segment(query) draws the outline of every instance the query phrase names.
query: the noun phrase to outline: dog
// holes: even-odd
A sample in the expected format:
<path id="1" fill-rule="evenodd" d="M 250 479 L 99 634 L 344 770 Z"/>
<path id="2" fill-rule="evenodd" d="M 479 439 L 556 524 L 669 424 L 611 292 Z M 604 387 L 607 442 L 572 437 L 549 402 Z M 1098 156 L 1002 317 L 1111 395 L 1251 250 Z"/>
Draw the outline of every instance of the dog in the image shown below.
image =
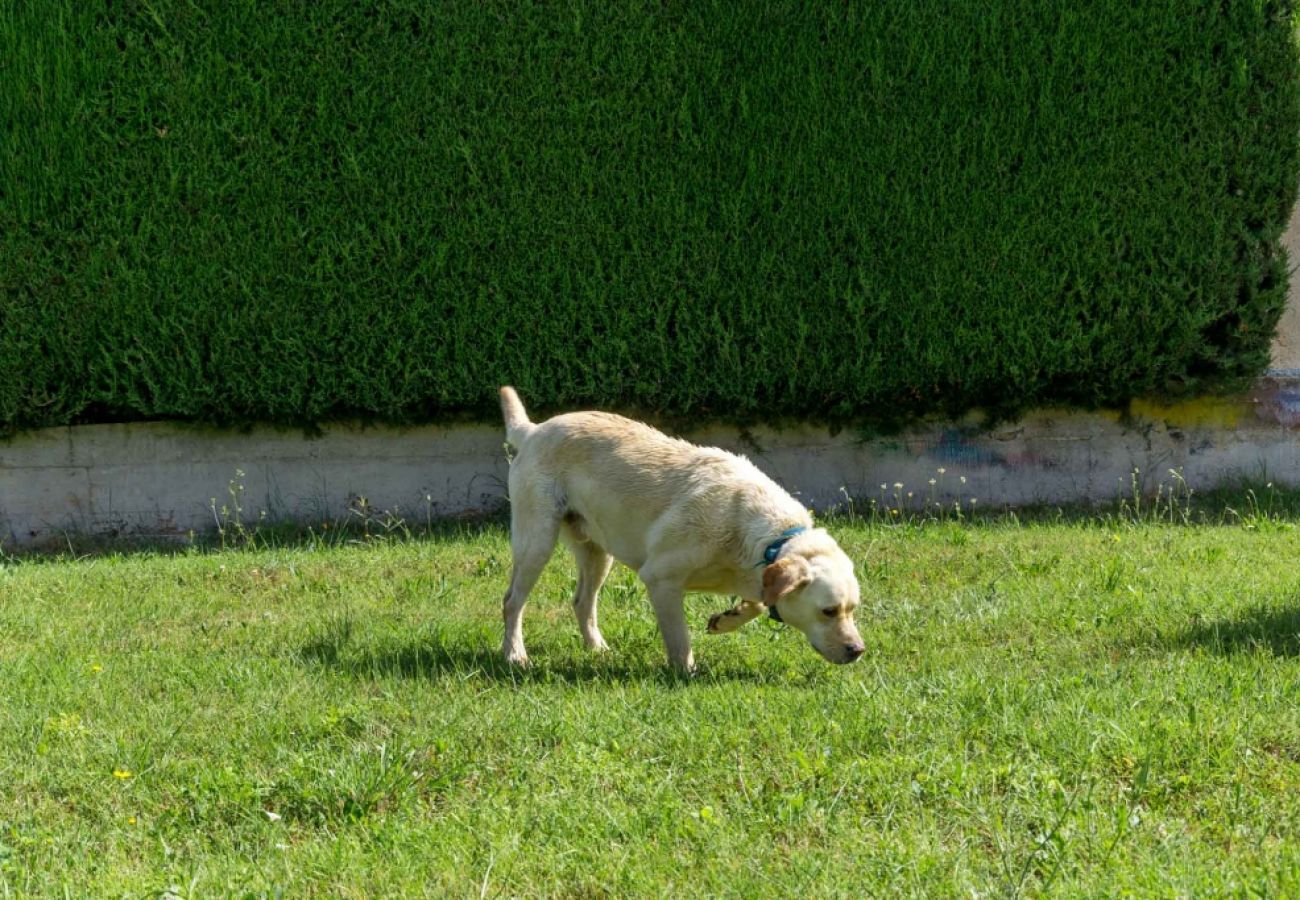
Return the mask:
<path id="1" fill-rule="evenodd" d="M 524 606 L 558 540 L 563 539 L 577 559 L 578 577 L 573 603 L 582 637 L 591 650 L 609 649 L 597 625 L 597 595 L 615 559 L 636 571 L 648 592 L 670 664 L 680 672 L 693 672 L 694 662 L 683 602 L 686 591 L 739 596 L 738 605 L 709 619 L 709 633 L 732 632 L 765 611 L 802 632 L 817 652 L 832 663 L 851 663 L 863 655 L 865 647 L 853 619 L 861 594 L 851 560 L 824 529 L 814 527 L 810 513 L 747 459 L 719 449 L 698 446 L 664 434 L 640 422 L 604 412 L 574 412 L 533 424 L 513 387 L 499 389 L 508 443 L 515 449 L 508 474 L 513 572 L 503 603 L 503 653 L 509 664 L 528 664 L 522 628 Z"/>

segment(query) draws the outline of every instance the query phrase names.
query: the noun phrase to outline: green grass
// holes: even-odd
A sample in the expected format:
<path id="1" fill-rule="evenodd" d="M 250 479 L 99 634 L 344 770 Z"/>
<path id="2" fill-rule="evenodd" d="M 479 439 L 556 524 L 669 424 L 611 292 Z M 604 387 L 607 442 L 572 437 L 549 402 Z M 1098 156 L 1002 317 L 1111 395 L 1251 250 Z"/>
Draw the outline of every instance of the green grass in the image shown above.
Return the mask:
<path id="1" fill-rule="evenodd" d="M 825 665 L 798 635 L 762 620 L 727 638 L 703 635 L 704 618 L 724 601 L 696 596 L 688 602 L 701 672 L 688 683 L 668 676 L 645 596 L 629 571 L 616 568 L 602 598 L 602 625 L 614 652 L 595 658 L 581 649 L 568 606 L 570 562 L 558 556 L 540 584 L 526 622 L 534 668 L 520 674 L 498 664 L 499 604 L 510 569 L 506 534 L 498 524 L 450 527 L 419 539 L 287 542 L 263 549 L 8 559 L 0 571 L 0 891 L 73 895 L 254 892 L 344 895 L 827 895 L 1116 894 L 1292 893 L 1300 889 L 1300 585 L 1289 501 L 1211 526 L 1047 516 L 891 526 L 839 519 L 830 525 L 861 568 L 866 659 L 851 668 Z"/>

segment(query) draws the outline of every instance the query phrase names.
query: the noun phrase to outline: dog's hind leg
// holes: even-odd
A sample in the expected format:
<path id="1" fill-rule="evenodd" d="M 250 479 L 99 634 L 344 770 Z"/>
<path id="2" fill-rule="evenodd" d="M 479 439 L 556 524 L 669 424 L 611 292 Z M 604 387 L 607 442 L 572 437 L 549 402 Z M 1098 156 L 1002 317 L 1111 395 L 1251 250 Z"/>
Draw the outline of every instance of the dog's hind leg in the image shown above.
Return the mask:
<path id="1" fill-rule="evenodd" d="M 583 540 L 567 527 L 563 531 L 565 540 L 572 550 L 577 563 L 578 575 L 573 604 L 578 623 L 584 642 L 589 649 L 601 651 L 609 649 L 598 627 L 597 608 L 598 593 L 612 566 L 613 558 L 602 548 L 592 542 Z"/>
<path id="2" fill-rule="evenodd" d="M 510 585 L 503 602 L 504 633 L 503 654 L 507 662 L 525 666 L 528 660 L 523 637 L 522 624 L 524 608 L 530 593 L 553 552 L 559 531 L 559 519 L 553 510 L 526 497 L 512 498 L 511 517 L 511 537 L 513 568 Z"/>

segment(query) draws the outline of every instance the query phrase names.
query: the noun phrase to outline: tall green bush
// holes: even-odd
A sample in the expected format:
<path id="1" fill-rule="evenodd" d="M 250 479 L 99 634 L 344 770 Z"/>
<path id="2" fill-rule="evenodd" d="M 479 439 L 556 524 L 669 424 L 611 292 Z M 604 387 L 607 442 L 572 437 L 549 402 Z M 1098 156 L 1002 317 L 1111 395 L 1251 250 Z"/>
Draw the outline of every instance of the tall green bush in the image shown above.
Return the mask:
<path id="1" fill-rule="evenodd" d="M 1291 3 L 1267 1 L 888 0 L 880 3 L 558 3 L 316 0 L 12 0 L 0 4 L 0 427 L 143 418 L 293 422 L 359 416 L 406 422 L 489 411 L 497 384 L 514 382 L 535 410 L 597 405 L 692 417 L 852 419 L 1040 403 L 1105 404 L 1152 392 L 1209 388 L 1261 371 L 1285 296 L 1286 261 L 1278 245 L 1297 183 L 1300 92 Z"/>

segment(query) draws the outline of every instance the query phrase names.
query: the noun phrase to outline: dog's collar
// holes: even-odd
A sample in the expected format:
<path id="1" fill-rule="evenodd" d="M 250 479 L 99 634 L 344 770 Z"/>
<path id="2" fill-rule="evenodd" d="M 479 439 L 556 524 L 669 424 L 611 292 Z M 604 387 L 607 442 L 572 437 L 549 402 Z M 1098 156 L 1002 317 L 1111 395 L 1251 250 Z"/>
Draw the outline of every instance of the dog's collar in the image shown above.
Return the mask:
<path id="1" fill-rule="evenodd" d="M 800 525 L 788 529 L 782 533 L 765 548 L 763 555 L 763 560 L 757 565 L 760 567 L 773 564 L 783 546 L 796 536 L 806 531 L 808 527 Z M 767 607 L 769 617 L 779 623 L 784 623 L 775 603 Z"/>
<path id="2" fill-rule="evenodd" d="M 774 563 L 782 547 L 797 535 L 806 531 L 808 527 L 800 525 L 790 528 L 783 532 L 764 549 L 763 559 L 757 566 L 770 565 Z"/>
<path id="3" fill-rule="evenodd" d="M 794 537 L 808 529 L 803 525 L 790 528 L 783 532 L 765 548 L 763 555 L 763 561 L 757 565 L 761 566 L 770 565 L 774 563 L 782 547 Z M 784 623 L 775 603 L 767 607 L 769 617 L 779 623 Z"/>

